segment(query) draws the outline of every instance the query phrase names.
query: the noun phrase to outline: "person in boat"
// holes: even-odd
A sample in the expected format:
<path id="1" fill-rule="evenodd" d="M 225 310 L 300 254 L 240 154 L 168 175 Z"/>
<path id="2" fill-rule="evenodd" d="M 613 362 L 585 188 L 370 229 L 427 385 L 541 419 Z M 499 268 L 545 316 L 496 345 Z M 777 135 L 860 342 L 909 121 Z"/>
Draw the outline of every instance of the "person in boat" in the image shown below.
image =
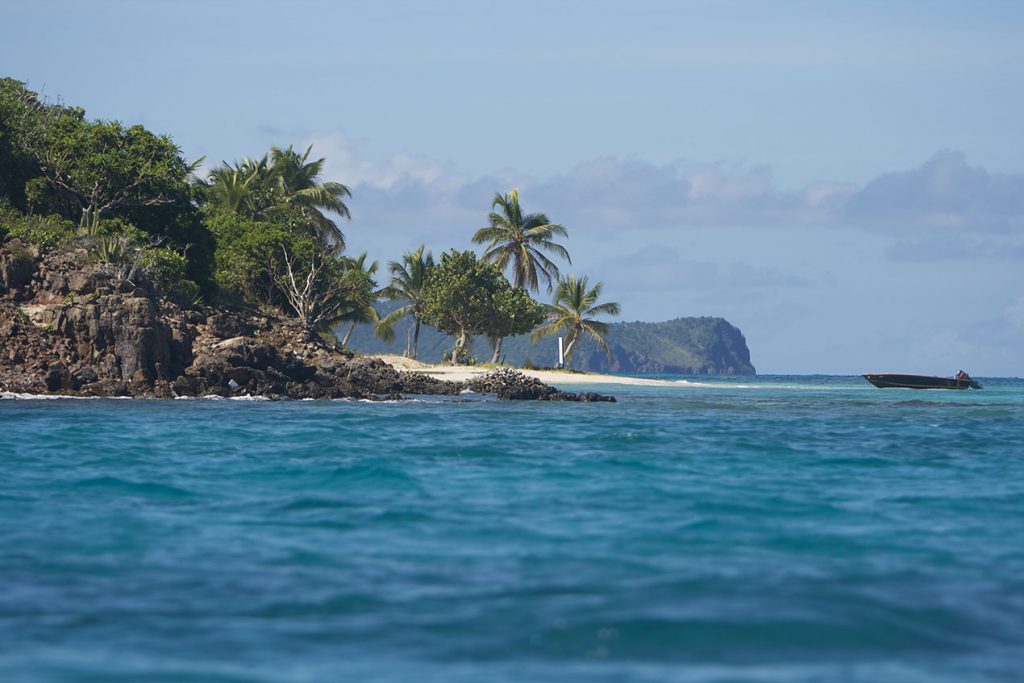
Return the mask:
<path id="1" fill-rule="evenodd" d="M 960 380 L 970 380 L 969 375 L 961 369 L 955 374 L 955 379 Z"/>

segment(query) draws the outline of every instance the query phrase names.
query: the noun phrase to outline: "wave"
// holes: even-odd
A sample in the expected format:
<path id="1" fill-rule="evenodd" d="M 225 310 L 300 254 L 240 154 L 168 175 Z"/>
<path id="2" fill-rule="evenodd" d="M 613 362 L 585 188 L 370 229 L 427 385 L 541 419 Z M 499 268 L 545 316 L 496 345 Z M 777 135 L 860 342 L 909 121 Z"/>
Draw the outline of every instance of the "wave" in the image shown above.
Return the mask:
<path id="1" fill-rule="evenodd" d="M 127 396 L 113 396 L 109 397 L 91 396 L 81 396 L 54 394 L 39 394 L 15 392 L 0 392 L 0 400 L 104 400 L 133 400 L 133 397 Z"/>
<path id="2" fill-rule="evenodd" d="M 683 379 L 685 380 L 668 380 L 668 384 L 697 388 L 726 389 L 763 390 L 836 391 L 845 391 L 861 389 L 861 387 L 845 385 L 841 386 L 815 385 L 796 385 L 776 383 L 754 384 L 744 384 L 721 382 L 702 382 Z"/>

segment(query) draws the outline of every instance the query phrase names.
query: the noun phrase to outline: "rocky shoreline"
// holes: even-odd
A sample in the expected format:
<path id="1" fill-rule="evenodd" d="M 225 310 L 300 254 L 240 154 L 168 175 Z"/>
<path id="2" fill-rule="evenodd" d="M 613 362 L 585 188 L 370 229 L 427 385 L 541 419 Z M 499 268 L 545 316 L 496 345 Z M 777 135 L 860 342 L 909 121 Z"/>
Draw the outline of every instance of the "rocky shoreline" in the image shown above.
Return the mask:
<path id="1" fill-rule="evenodd" d="M 449 382 L 418 373 L 401 373 L 380 359 L 353 356 L 310 338 L 304 329 L 293 320 L 261 312 L 200 306 L 186 308 L 160 296 L 155 286 L 141 278 L 129 281 L 97 267 L 80 265 L 73 254 L 56 254 L 42 258 L 15 239 L 0 247 L 0 392 L 103 397 L 171 398 L 212 396 L 311 399 L 359 398 L 397 400 L 403 395 L 455 395 L 465 390 L 495 395 L 502 400 L 615 401 L 601 394 L 563 392 L 514 370 L 498 369 L 466 382 Z"/>

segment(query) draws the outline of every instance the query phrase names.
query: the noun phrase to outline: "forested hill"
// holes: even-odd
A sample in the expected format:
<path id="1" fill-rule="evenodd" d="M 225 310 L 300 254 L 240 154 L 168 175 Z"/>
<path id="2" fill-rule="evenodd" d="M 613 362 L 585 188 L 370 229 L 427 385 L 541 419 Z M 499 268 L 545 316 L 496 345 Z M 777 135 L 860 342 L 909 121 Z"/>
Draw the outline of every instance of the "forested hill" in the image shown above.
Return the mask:
<path id="1" fill-rule="evenodd" d="M 719 317 L 689 317 L 656 323 L 642 322 L 611 323 L 605 338 L 612 355 L 611 362 L 600 347 L 588 339 L 579 343 L 574 355 L 572 367 L 581 370 L 633 374 L 676 373 L 681 374 L 756 374 L 745 339 L 739 329 Z M 503 348 L 504 363 L 521 367 L 528 364 L 550 368 L 557 363 L 557 337 L 550 337 L 532 343 L 527 335 L 506 339 Z M 349 342 L 349 347 L 362 353 L 402 353 L 405 349 L 407 324 L 403 322 L 395 327 L 397 337 L 389 344 L 373 336 L 371 325 L 358 325 Z M 420 334 L 418 358 L 426 362 L 437 362 L 452 348 L 454 340 L 432 328 L 423 327 Z M 480 361 L 490 360 L 492 350 L 486 339 L 474 337 L 472 353 Z"/>

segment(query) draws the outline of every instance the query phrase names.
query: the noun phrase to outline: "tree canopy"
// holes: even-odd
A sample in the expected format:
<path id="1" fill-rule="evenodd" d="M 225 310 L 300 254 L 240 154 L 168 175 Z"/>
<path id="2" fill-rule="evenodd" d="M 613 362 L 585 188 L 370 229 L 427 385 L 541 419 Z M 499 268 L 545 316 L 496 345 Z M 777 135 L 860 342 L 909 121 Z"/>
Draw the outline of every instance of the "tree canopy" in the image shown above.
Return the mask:
<path id="1" fill-rule="evenodd" d="M 472 242 L 478 244 L 487 244 L 482 258 L 502 271 L 511 264 L 513 276 L 512 281 L 515 286 L 537 291 L 542 280 L 547 286 L 549 292 L 552 288 L 552 282 L 557 280 L 559 267 L 542 252 L 552 253 L 572 263 L 567 250 L 553 240 L 557 237 L 567 237 L 567 231 L 562 225 L 552 222 L 545 213 L 524 214 L 519 201 L 519 191 L 514 189 L 504 195 L 495 194 L 489 216 L 490 225 L 480 229 L 473 235 Z"/>
<path id="2" fill-rule="evenodd" d="M 571 363 L 572 354 L 576 344 L 584 334 L 592 338 L 610 356 L 610 352 L 604 338 L 608 325 L 594 318 L 600 315 L 619 315 L 620 307 L 618 303 L 608 302 L 598 304 L 604 284 L 599 282 L 590 288 L 587 275 L 577 278 L 573 274 L 559 280 L 553 304 L 544 306 L 549 322 L 531 335 L 535 339 L 561 331 L 566 333 L 566 345 L 564 353 L 567 363 Z"/>
<path id="3" fill-rule="evenodd" d="M 441 255 L 440 263 L 430 272 L 423 297 L 423 321 L 457 338 L 451 361 L 457 363 L 461 355 L 467 351 L 472 335 L 482 334 L 492 338 L 528 332 L 544 319 L 544 311 L 523 289 L 512 286 L 495 266 L 479 260 L 472 251 L 458 251 L 454 249 Z"/>

